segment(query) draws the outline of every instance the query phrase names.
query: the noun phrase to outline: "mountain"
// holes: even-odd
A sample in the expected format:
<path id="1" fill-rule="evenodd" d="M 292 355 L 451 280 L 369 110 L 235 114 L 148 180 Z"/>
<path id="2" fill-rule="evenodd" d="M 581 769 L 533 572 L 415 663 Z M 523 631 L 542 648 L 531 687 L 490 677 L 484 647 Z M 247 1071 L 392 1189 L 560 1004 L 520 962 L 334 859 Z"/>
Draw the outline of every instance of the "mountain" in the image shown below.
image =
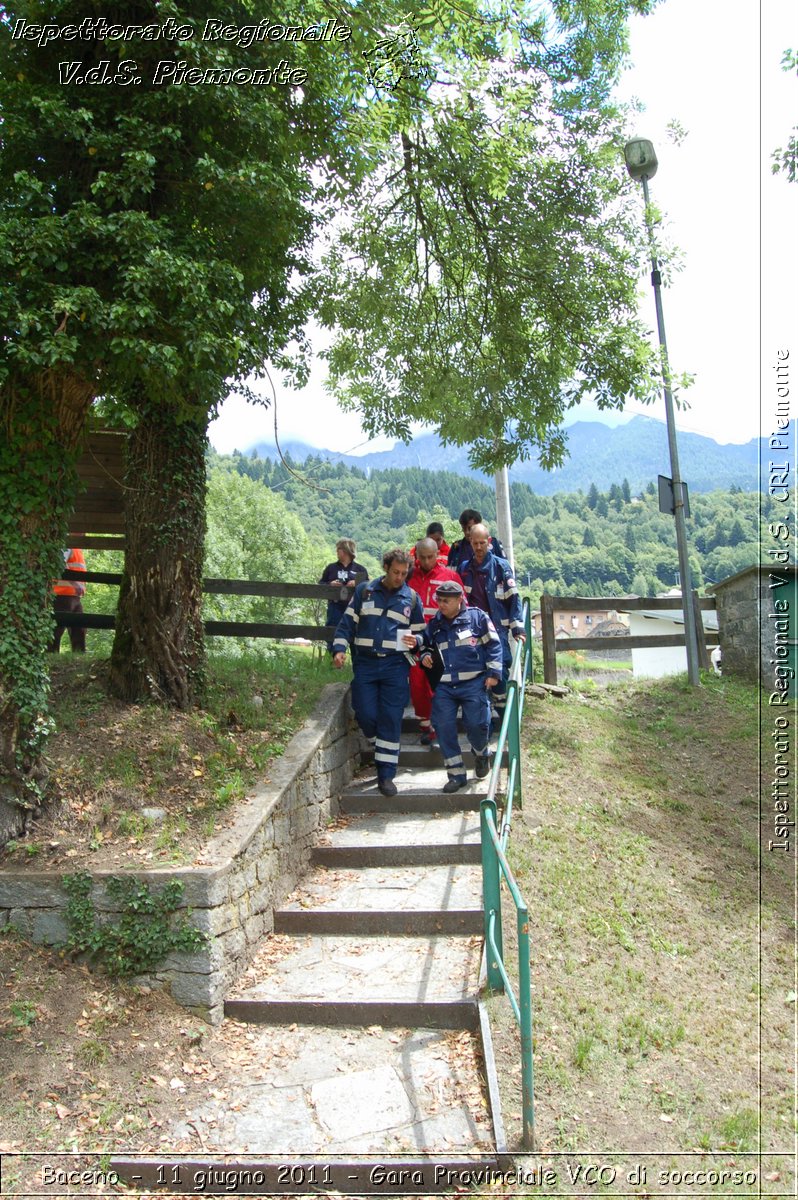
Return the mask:
<path id="1" fill-rule="evenodd" d="M 560 468 L 546 472 L 534 461 L 518 463 L 510 469 L 510 482 L 526 482 L 539 496 L 588 490 L 593 483 L 601 492 L 627 478 L 633 491 L 639 492 L 659 474 L 670 475 L 666 425 L 656 419 L 639 415 L 623 425 L 611 427 L 599 422 L 578 421 L 566 429 L 569 456 Z M 691 493 L 727 490 L 734 484 L 743 491 L 757 491 L 760 454 L 766 467 L 771 456 L 766 438 L 754 439 L 745 444 L 720 444 L 704 435 L 682 432 L 678 434 L 679 467 Z M 461 475 L 485 476 L 470 466 L 466 447 L 442 447 L 434 433 L 417 436 L 408 446 L 398 442 L 393 449 L 355 456 L 312 447 L 300 442 L 283 443 L 282 450 L 298 463 L 310 456 L 341 463 L 364 470 L 412 467 L 449 471 Z M 276 458 L 275 446 L 261 442 L 248 450 L 263 458 Z M 795 447 L 796 423 L 791 422 L 790 445 Z M 767 487 L 766 470 L 763 474 L 763 487 Z"/>

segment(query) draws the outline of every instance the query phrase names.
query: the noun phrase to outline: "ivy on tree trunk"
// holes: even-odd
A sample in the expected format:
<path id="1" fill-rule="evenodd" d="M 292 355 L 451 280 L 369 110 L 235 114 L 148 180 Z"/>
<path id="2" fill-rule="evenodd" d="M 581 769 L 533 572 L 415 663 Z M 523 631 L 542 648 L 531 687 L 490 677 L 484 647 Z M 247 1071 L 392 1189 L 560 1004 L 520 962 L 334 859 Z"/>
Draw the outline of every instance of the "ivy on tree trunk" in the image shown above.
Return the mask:
<path id="1" fill-rule="evenodd" d="M 185 709 L 194 702 L 203 681 L 204 651 L 201 602 L 205 515 L 205 456 L 207 421 L 180 418 L 174 406 L 145 405 L 140 421 L 129 439 L 126 478 L 126 553 L 110 667 L 109 688 L 112 695 L 127 701 L 153 699 Z"/>
<path id="2" fill-rule="evenodd" d="M 53 724 L 46 711 L 50 683 L 45 655 L 53 633 L 51 586 L 63 565 L 61 555 L 68 517 L 73 508 L 77 483 L 75 460 L 93 389 L 84 378 L 69 372 L 44 371 L 32 377 L 26 386 L 9 382 L 0 391 L 0 845 L 24 830 L 28 814 L 41 806 L 49 774 L 42 753 Z"/>

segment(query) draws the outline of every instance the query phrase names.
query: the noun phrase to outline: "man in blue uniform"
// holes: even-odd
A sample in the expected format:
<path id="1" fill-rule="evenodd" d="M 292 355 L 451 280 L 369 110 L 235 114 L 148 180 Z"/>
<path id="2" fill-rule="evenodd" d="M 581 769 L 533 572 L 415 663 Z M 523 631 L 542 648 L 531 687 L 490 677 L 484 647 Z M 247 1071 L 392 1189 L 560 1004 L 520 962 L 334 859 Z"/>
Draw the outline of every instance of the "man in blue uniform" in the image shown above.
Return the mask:
<path id="1" fill-rule="evenodd" d="M 472 556 L 470 541 L 472 527 L 483 523 L 482 515 L 475 509 L 465 509 L 458 519 L 464 536 L 450 547 L 446 565 L 455 570 L 459 570 Z M 490 537 L 490 548 L 497 557 L 505 558 L 504 550 L 500 541 L 494 537 Z"/>
<path id="2" fill-rule="evenodd" d="M 491 539 L 488 528 L 483 524 L 476 524 L 469 530 L 472 556 L 461 568 L 460 573 L 469 604 L 481 609 L 490 616 L 501 639 L 503 667 L 501 685 L 495 690 L 494 701 L 500 721 L 506 704 L 506 689 L 512 658 L 509 637 L 511 632 L 516 640 L 525 641 L 522 607 L 512 568 L 507 560 L 494 554 L 491 548 Z"/>
<path id="3" fill-rule="evenodd" d="M 429 669 L 433 666 L 433 651 L 439 655 L 442 672 L 433 696 L 432 718 L 448 775 L 448 781 L 442 790 L 446 793 L 456 792 L 466 784 L 467 778 L 457 731 L 457 712 L 461 707 L 467 736 L 476 759 L 476 777 L 484 778 L 492 766 L 489 748 L 490 724 L 490 691 L 500 682 L 502 674 L 502 655 L 500 639 L 490 618 L 480 609 L 467 607 L 462 586 L 456 581 L 445 581 L 437 589 L 438 612 L 431 619 L 424 634 L 421 663 Z"/>
<path id="4" fill-rule="evenodd" d="M 413 658 L 409 653 L 420 645 L 425 623 L 421 599 L 406 584 L 411 555 L 397 548 L 383 556 L 384 576 L 379 580 L 358 584 L 333 638 L 333 665 L 339 668 L 344 666 L 347 647 L 352 646 L 353 665 L 352 702 L 358 724 L 366 737 L 374 744 L 379 790 L 383 795 L 394 796 L 398 792 L 393 780 L 396 773 L 399 753 L 402 715 L 409 698 L 408 675 Z"/>

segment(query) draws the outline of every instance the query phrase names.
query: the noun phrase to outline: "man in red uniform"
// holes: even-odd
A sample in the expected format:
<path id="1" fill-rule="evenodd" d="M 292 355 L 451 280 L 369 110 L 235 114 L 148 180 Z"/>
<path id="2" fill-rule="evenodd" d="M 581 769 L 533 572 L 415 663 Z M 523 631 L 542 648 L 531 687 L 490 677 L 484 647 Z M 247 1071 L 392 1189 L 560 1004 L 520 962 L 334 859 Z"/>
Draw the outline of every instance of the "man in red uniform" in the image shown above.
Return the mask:
<path id="1" fill-rule="evenodd" d="M 58 622 L 58 613 L 82 613 L 81 597 L 85 594 L 86 585 L 84 581 L 59 579 L 53 586 L 54 597 L 53 601 L 54 613 L 57 622 L 52 642 L 49 647 L 50 653 L 58 653 L 65 625 Z M 65 568 L 70 571 L 86 571 L 85 559 L 81 550 L 76 548 L 66 548 L 62 551 Z M 68 631 L 72 652 L 86 652 L 86 632 L 83 626 L 69 626 Z"/>
<path id="2" fill-rule="evenodd" d="M 447 580 L 460 582 L 458 574 L 440 563 L 437 542 L 430 537 L 422 539 L 415 546 L 415 565 L 407 581 L 409 587 L 419 595 L 423 608 L 425 622 L 428 623 L 438 610 L 436 590 L 440 584 Z M 415 714 L 419 719 L 421 730 L 421 745 L 431 745 L 435 740 L 435 732 L 431 725 L 432 690 L 426 673 L 420 665 L 416 664 L 411 668 L 409 678 L 411 699 Z"/>

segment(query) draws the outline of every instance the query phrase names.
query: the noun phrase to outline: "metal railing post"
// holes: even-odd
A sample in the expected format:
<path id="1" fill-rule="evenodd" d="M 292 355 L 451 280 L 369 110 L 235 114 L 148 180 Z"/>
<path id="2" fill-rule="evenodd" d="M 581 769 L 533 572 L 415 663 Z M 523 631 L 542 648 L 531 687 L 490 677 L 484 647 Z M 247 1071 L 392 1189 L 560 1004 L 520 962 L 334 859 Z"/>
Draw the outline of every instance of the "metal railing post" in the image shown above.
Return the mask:
<path id="1" fill-rule="evenodd" d="M 505 993 L 519 1027 L 521 1044 L 523 1143 L 526 1150 L 533 1150 L 535 1141 L 534 1122 L 533 1051 L 530 946 L 528 910 L 506 855 L 514 802 L 521 803 L 521 719 L 524 703 L 526 682 L 529 677 L 532 651 L 529 605 L 525 605 L 524 622 L 527 638 L 525 646 L 519 642 L 514 653 L 507 693 L 507 700 L 487 795 L 480 805 L 482 874 L 487 984 L 491 990 Z M 518 948 L 518 999 L 504 963 L 501 912 L 501 893 L 503 875 L 517 914 Z M 502 773 L 501 758 L 505 744 L 509 753 L 501 835 L 498 831 L 496 797 Z"/>
<path id="2" fill-rule="evenodd" d="M 520 763 L 521 746 L 520 739 L 520 702 L 519 685 L 516 680 L 510 680 L 507 689 L 507 707 L 509 711 L 508 736 L 508 765 L 517 762 L 514 778 L 513 795 L 509 798 L 520 807 L 522 806 L 522 793 Z"/>
<path id="3" fill-rule="evenodd" d="M 523 1143 L 525 1149 L 534 1150 L 534 1093 L 531 988 L 530 951 L 528 913 L 527 908 L 519 908 L 517 914 L 519 965 L 519 990 L 520 1028 L 522 1067 L 522 1097 Z"/>
<path id="4" fill-rule="evenodd" d="M 495 801 L 486 798 L 480 806 L 483 896 L 483 904 L 488 987 L 494 991 L 504 991 L 504 986 L 502 977 L 495 960 L 493 947 L 491 943 L 491 916 L 494 915 L 493 928 L 493 937 L 499 957 L 503 957 L 500 881 L 500 867 L 494 839 L 487 824 L 492 823 L 493 832 L 497 834 L 497 807 Z"/>

